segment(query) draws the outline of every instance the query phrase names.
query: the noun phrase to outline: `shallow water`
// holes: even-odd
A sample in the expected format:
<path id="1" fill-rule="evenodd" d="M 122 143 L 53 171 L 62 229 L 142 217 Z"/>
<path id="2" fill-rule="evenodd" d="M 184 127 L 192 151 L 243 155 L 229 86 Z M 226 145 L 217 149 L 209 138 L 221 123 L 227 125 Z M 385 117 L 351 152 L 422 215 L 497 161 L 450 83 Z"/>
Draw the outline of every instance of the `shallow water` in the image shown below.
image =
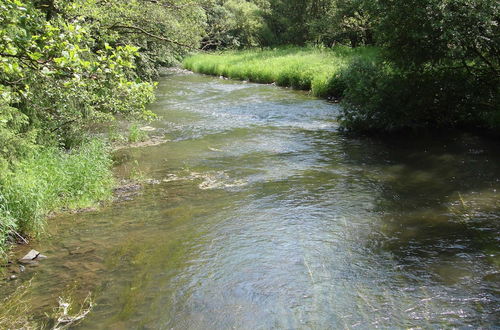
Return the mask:
<path id="1" fill-rule="evenodd" d="M 170 141 L 157 146 L 117 151 L 117 174 L 125 176 L 135 171 L 154 181 L 132 200 L 113 204 L 97 212 L 65 216 L 51 220 L 51 237 L 37 242 L 35 247 L 50 257 L 23 274 L 24 279 L 36 274 L 33 284 L 35 309 L 42 311 L 55 303 L 57 296 L 71 285 L 82 294 L 94 291 L 97 307 L 78 328 L 83 329 L 279 329 L 449 327 L 491 328 L 499 325 L 500 156 L 498 143 L 469 135 L 389 140 L 347 137 L 339 133 L 335 116 L 338 106 L 302 93 L 267 85 L 248 84 L 192 74 L 177 74 L 160 79 L 157 101 L 152 108 L 162 118 L 151 125 Z"/>

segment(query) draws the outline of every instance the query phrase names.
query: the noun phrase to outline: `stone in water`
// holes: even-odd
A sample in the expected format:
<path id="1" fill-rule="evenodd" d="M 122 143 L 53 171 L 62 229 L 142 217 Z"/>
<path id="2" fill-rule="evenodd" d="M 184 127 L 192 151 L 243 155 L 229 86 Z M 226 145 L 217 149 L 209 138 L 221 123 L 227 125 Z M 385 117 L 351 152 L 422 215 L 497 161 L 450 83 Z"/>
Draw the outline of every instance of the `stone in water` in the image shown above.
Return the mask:
<path id="1" fill-rule="evenodd" d="M 46 258 L 46 256 L 35 250 L 30 250 L 22 259 L 18 260 L 22 263 L 31 263 L 36 261 L 40 259 Z"/>

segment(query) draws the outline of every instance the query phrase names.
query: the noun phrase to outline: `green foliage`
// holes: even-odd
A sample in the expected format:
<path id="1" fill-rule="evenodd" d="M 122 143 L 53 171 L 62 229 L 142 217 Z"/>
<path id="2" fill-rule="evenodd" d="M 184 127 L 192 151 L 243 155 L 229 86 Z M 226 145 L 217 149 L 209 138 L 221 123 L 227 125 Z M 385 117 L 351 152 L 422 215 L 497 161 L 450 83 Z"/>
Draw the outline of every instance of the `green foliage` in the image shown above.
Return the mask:
<path id="1" fill-rule="evenodd" d="M 143 119 L 153 116 L 144 106 L 153 100 L 153 84 L 136 79 L 138 47 L 124 43 L 111 45 L 94 33 L 92 24 L 88 24 L 88 17 L 75 15 L 80 5 L 91 3 L 84 1 L 70 3 L 51 1 L 51 6 L 34 7 L 39 2 L 26 2 L 19 0 L 0 0 L 0 255 L 4 250 L 9 236 L 16 232 L 34 235 L 43 230 L 47 213 L 65 208 L 85 207 L 103 199 L 109 198 L 113 182 L 111 174 L 111 161 L 107 150 L 101 142 L 86 142 L 85 136 L 96 124 L 112 121 L 117 114 L 127 117 Z"/>
<path id="2" fill-rule="evenodd" d="M 312 17 L 308 11 L 309 4 L 313 1 L 307 0 L 276 0 L 274 1 L 269 1 L 270 6 L 270 10 L 266 13 L 265 18 L 268 25 L 275 36 L 275 39 L 278 44 L 287 44 L 304 45 L 308 39 L 307 22 Z"/>
<path id="3" fill-rule="evenodd" d="M 314 95 L 344 97 L 342 120 L 344 127 L 351 130 L 390 131 L 408 129 L 467 126 L 478 126 L 496 130 L 500 128 L 500 109 L 498 105 L 500 92 L 500 40 L 499 31 L 500 3 L 492 0 L 264 0 L 250 2 L 261 10 L 254 12 L 262 16 L 269 36 L 265 37 L 262 30 L 251 32 L 261 40 L 259 47 L 281 44 L 334 46 L 334 53 L 339 55 L 337 44 L 349 45 L 354 48 L 365 45 L 375 45 L 382 51 L 380 56 L 363 56 L 353 62 L 353 55 L 337 56 L 329 63 L 318 56 L 310 56 L 310 51 L 291 50 L 285 54 L 280 49 L 264 60 L 266 52 L 253 56 L 252 52 L 242 53 L 233 58 L 232 53 L 224 53 L 219 60 L 203 55 L 184 61 L 185 66 L 200 72 L 267 83 L 274 82 L 280 85 L 303 89 L 311 89 Z M 220 1 L 221 10 L 228 10 L 232 6 L 229 1 Z M 221 20 L 208 21 L 209 27 Z M 254 46 L 254 43 L 246 41 L 243 46 Z M 239 40 L 246 40 L 237 33 Z"/>
<path id="4" fill-rule="evenodd" d="M 364 48 L 352 49 L 345 47 L 338 47 L 334 49 L 286 47 L 269 50 L 228 51 L 221 54 L 199 54 L 185 59 L 183 63 L 184 67 L 197 72 L 214 75 L 220 75 L 234 79 L 247 80 L 262 83 L 275 83 L 281 86 L 288 86 L 298 89 L 311 90 L 314 95 L 326 97 L 331 96 L 337 96 L 342 93 L 343 84 L 338 79 L 338 73 L 353 59 L 359 56 L 369 58 L 377 56 L 378 51 L 374 48 Z"/>
<path id="5" fill-rule="evenodd" d="M 144 105 L 152 100 L 153 88 L 151 84 L 129 80 L 133 76 L 138 48 L 130 45 L 111 46 L 105 42 L 98 48 L 98 41 L 90 32 L 80 17 L 69 22 L 59 17 L 46 22 L 43 14 L 28 3 L 11 0 L 2 0 L 0 30 L 0 105 L 2 112 L 0 119 L 0 152 L 3 158 L 11 157 L 11 149 L 29 150 L 27 144 L 37 141 L 55 140 L 67 147 L 72 146 L 70 137 L 76 132 L 80 132 L 93 123 L 112 120 L 114 115 L 119 113 L 139 117 L 148 117 L 152 115 L 145 110 Z"/>
<path id="6" fill-rule="evenodd" d="M 335 1 L 327 1 L 322 12 L 317 14 L 308 24 L 309 35 L 309 39 L 315 42 L 328 45 L 343 44 L 348 44 L 354 47 L 365 45 L 374 45 L 374 27 L 379 19 L 372 13 L 373 1 L 359 0 L 337 0 Z"/>
<path id="7" fill-rule="evenodd" d="M 388 63 L 359 61 L 354 63 L 341 73 L 346 86 L 342 110 L 342 123 L 345 128 L 355 131 L 383 131 L 387 132 L 405 129 L 423 129 L 447 127 L 471 126 L 480 126 L 492 128 L 498 128 L 498 111 L 493 111 L 486 107 L 473 106 L 488 98 L 489 86 L 485 86 L 481 91 L 474 82 L 470 82 L 464 72 L 458 71 L 451 72 L 432 70 L 422 72 L 404 71 Z"/>
<path id="8" fill-rule="evenodd" d="M 377 29 L 380 41 L 386 46 L 390 58 L 400 66 L 416 66 L 428 64 L 456 65 L 455 60 L 467 62 L 461 64 L 473 70 L 493 70 L 498 72 L 499 66 L 498 50 L 500 45 L 498 20 L 500 13 L 500 5 L 497 1 L 487 0 L 412 0 L 408 1 L 398 0 L 379 0 L 377 4 L 377 13 L 380 17 L 380 23 Z M 398 28 L 404 22 L 405 29 Z"/>
<path id="9" fill-rule="evenodd" d="M 252 6 L 258 9 L 253 11 L 254 21 L 259 21 L 258 14 L 263 21 L 261 29 L 247 29 L 253 37 L 259 40 L 258 46 L 289 45 L 287 44 L 302 45 L 311 43 L 331 46 L 337 44 L 350 44 L 354 47 L 373 43 L 373 24 L 374 20 L 369 9 L 372 5 L 370 1 L 362 0 L 267 0 L 254 1 L 232 0 L 221 2 L 219 10 L 231 12 L 232 3 L 237 3 L 241 6 Z M 208 21 L 209 28 L 218 24 L 227 24 L 224 16 L 220 16 Z M 241 38 L 241 33 L 234 34 L 243 46 L 256 46 L 255 43 L 245 42 L 245 38 Z M 245 17 L 251 17 L 247 13 Z"/>
<path id="10" fill-rule="evenodd" d="M 148 136 L 148 134 L 144 131 L 139 128 L 138 124 L 134 123 L 129 128 L 128 141 L 132 143 L 141 142 L 147 140 Z"/>
<path id="11" fill-rule="evenodd" d="M 4 243 L 7 236 L 14 230 L 24 233 L 35 235 L 43 230 L 45 223 L 45 216 L 50 212 L 65 209 L 81 208 L 95 205 L 96 201 L 109 199 L 114 182 L 111 170 L 112 161 L 105 144 L 97 139 L 83 144 L 80 148 L 67 152 L 51 147 L 45 148 L 20 161 L 10 170 L 1 174 L 0 179 L 0 238 Z"/>
<path id="12" fill-rule="evenodd" d="M 73 1 L 53 0 L 34 1 L 16 0 L 0 0 L 0 249 L 9 233 L 15 231 L 34 234 L 43 229 L 45 215 L 51 211 L 69 207 L 81 207 L 108 196 L 111 183 L 109 155 L 103 145 L 87 142 L 87 137 L 98 128 L 113 122 L 116 115 L 126 119 L 146 120 L 155 117 L 145 106 L 153 100 L 154 84 L 148 80 L 155 77 L 159 66 L 172 64 L 188 51 L 198 46 L 204 32 L 206 18 L 204 8 L 208 3 L 188 0 L 148 1 L 137 0 L 117 1 L 77 0 Z"/>
<path id="13" fill-rule="evenodd" d="M 343 121 L 346 128 L 356 130 L 390 131 L 411 128 L 427 128 L 467 126 L 483 127 L 493 129 L 500 129 L 500 110 L 498 106 L 500 94 L 500 58 L 498 54 L 500 47 L 498 20 L 500 9 L 498 2 L 486 0 L 461 0 L 391 1 L 379 0 L 376 9 L 380 22 L 377 28 L 379 41 L 383 43 L 386 63 L 357 63 L 345 71 L 347 83 Z"/>
<path id="14" fill-rule="evenodd" d="M 169 66 L 178 62 L 181 57 L 187 52 L 197 48 L 204 32 L 206 17 L 204 9 L 208 5 L 205 1 L 179 0 L 160 0 L 154 1 L 132 0 L 110 0 L 106 1 L 88 0 L 78 0 L 68 11 L 68 15 L 84 17 L 87 25 L 92 33 L 96 38 L 97 46 L 102 47 L 105 42 L 111 46 L 132 45 L 139 50 L 135 73 L 138 77 L 149 80 L 158 76 L 158 68 L 163 65 Z"/>
<path id="15" fill-rule="evenodd" d="M 252 1 L 238 0 L 223 0 L 225 1 L 216 2 L 211 6 L 207 8 L 207 24 L 206 35 L 202 43 L 202 48 L 205 49 L 241 47 L 253 47 L 262 45 L 269 42 L 270 32 L 264 20 L 263 15 L 265 4 Z"/>

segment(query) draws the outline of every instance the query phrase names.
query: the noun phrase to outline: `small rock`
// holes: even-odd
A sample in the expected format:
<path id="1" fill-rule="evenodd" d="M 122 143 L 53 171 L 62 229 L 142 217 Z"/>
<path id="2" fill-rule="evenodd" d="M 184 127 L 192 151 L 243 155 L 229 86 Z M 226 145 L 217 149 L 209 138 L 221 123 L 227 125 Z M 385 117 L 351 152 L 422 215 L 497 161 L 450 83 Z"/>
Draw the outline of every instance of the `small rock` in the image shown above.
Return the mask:
<path id="1" fill-rule="evenodd" d="M 148 179 L 144 181 L 148 184 L 155 185 L 162 183 L 158 180 L 154 179 Z"/>
<path id="2" fill-rule="evenodd" d="M 18 278 L 17 277 L 16 275 L 11 275 L 10 278 L 10 280 L 14 280 Z"/>
<path id="3" fill-rule="evenodd" d="M 47 258 L 46 256 L 35 250 L 30 250 L 25 256 L 19 260 L 20 263 L 29 264 L 36 262 L 37 260 Z"/>
<path id="4" fill-rule="evenodd" d="M 33 250 L 31 250 L 21 259 L 31 260 L 35 259 L 39 254 L 40 252 L 37 251 L 32 249 Z"/>
<path id="5" fill-rule="evenodd" d="M 21 265 L 19 265 L 19 270 L 20 272 L 24 272 L 25 270 L 25 266 Z"/>

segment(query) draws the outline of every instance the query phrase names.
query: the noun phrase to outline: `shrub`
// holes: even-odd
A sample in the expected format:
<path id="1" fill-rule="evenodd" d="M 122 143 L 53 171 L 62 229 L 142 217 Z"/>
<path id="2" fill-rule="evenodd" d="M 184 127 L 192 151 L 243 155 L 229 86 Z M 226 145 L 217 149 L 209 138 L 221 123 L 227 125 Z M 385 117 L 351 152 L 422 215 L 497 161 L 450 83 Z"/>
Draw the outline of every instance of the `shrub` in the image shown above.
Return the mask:
<path id="1" fill-rule="evenodd" d="M 361 58 L 353 62 L 340 73 L 341 79 L 336 80 L 345 86 L 344 96 L 340 119 L 344 128 L 354 131 L 377 131 L 388 132 L 409 129 L 433 129 L 445 127 L 470 126 L 478 126 L 494 128 L 499 127 L 496 117 L 499 113 L 487 103 L 480 100 L 490 99 L 489 88 L 478 85 L 476 81 L 466 78 L 467 73 L 460 70 L 444 70 L 430 69 L 417 71 L 397 68 L 387 62 L 377 61 L 369 61 Z"/>
<path id="2" fill-rule="evenodd" d="M 128 141 L 132 143 L 140 142 L 144 141 L 148 139 L 148 134 L 144 131 L 139 128 L 138 124 L 134 123 L 129 128 L 129 130 Z"/>

